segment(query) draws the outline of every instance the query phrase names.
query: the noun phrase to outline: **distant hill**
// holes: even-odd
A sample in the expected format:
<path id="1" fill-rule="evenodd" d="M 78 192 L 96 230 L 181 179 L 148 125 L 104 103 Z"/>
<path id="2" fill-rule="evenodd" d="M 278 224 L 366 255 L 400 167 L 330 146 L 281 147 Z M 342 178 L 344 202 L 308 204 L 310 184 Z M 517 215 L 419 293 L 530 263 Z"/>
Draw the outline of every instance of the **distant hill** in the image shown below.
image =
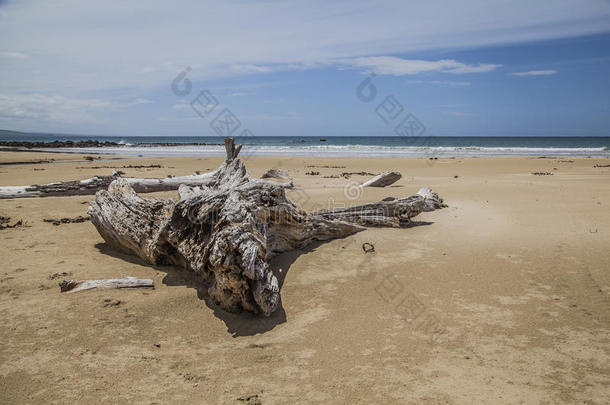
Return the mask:
<path id="1" fill-rule="evenodd" d="M 17 131 L 7 130 L 0 129 L 0 136 L 24 136 L 28 134 L 21 132 Z"/>

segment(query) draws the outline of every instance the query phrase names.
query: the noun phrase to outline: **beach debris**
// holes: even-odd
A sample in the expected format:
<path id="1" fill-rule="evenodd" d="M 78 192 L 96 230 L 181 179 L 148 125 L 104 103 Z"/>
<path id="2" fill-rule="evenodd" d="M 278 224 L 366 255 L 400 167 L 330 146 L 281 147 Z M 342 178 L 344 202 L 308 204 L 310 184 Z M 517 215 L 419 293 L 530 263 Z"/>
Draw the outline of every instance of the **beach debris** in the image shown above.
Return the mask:
<path id="1" fill-rule="evenodd" d="M 346 168 L 346 166 L 342 166 L 324 165 L 308 165 L 305 167 L 310 168 Z"/>
<path id="2" fill-rule="evenodd" d="M 324 241 L 344 237 L 362 231 L 368 226 L 402 227 L 411 218 L 431 207 L 442 206 L 442 199 L 432 192 L 357 206 L 310 212 L 301 211 L 286 196 L 287 184 L 250 177 L 244 163 L 237 157 L 242 145 L 235 145 L 233 138 L 225 138 L 226 161 L 207 178 L 206 187 L 179 186 L 179 201 L 140 197 L 125 178 L 116 178 L 106 190 L 99 191 L 90 205 L 88 212 L 95 227 L 109 246 L 117 250 L 137 256 L 149 263 L 156 265 L 170 264 L 182 266 L 200 275 L 202 282 L 209 283 L 208 293 L 214 302 L 225 310 L 234 312 L 242 310 L 269 315 L 278 308 L 280 300 L 279 282 L 269 267 L 269 260 L 280 253 L 303 248 L 315 241 Z"/>
<path id="3" fill-rule="evenodd" d="M 65 218 L 57 219 L 47 218 L 43 219 L 44 222 L 51 223 L 56 226 L 58 226 L 62 224 L 75 223 L 80 223 L 91 220 L 90 219 L 89 217 L 80 216 L 76 216 L 78 217 L 70 218 Z"/>
<path id="4" fill-rule="evenodd" d="M 345 172 L 341 173 L 341 176 L 347 179 L 349 179 L 352 175 L 367 176 L 376 176 L 376 174 L 375 173 L 371 173 L 362 171 L 360 172 Z"/>
<path id="5" fill-rule="evenodd" d="M 384 187 L 392 184 L 399 180 L 403 176 L 398 172 L 392 172 L 388 171 L 383 173 L 382 173 L 371 179 L 362 184 L 362 187 Z"/>
<path id="6" fill-rule="evenodd" d="M 70 272 L 58 272 L 50 275 L 48 277 L 49 280 L 54 280 L 58 278 L 63 277 L 71 276 L 73 274 Z"/>
<path id="7" fill-rule="evenodd" d="M 72 293 L 80 291 L 89 290 L 111 289 L 134 288 L 154 288 L 154 284 L 152 279 L 140 279 L 133 277 L 125 277 L 118 279 L 86 280 L 64 280 L 59 283 L 59 285 L 61 292 L 67 292 Z"/>
<path id="8" fill-rule="evenodd" d="M 311 171 L 304 173 L 307 175 L 315 176 L 320 175 L 320 172 L 316 171 Z"/>
<path id="9" fill-rule="evenodd" d="M 236 398 L 237 401 L 243 402 L 247 402 L 248 404 L 255 405 L 262 405 L 262 402 L 258 394 L 255 394 L 251 395 L 247 395 L 240 397 Z"/>
<path id="10" fill-rule="evenodd" d="M 286 172 L 280 169 L 271 169 L 264 173 L 261 177 L 262 179 L 273 178 L 284 180 L 291 180 L 291 176 Z"/>
<path id="11" fill-rule="evenodd" d="M 129 164 L 131 165 L 115 166 L 107 166 L 109 165 L 101 166 L 79 166 L 75 168 L 78 169 L 98 169 L 109 168 L 113 169 L 122 168 L 132 168 L 136 169 L 147 168 L 162 168 L 163 166 L 157 164 L 147 165 L 133 165 Z"/>
<path id="12" fill-rule="evenodd" d="M 362 245 L 362 248 L 365 254 L 371 252 L 375 252 L 375 248 L 373 244 L 368 242 L 364 242 Z"/>
<path id="13" fill-rule="evenodd" d="M 597 168 L 601 168 L 610 167 L 610 164 L 603 165 L 601 164 L 596 164 L 592 167 Z"/>
<path id="14" fill-rule="evenodd" d="M 123 302 L 120 300 L 113 299 L 109 298 L 107 298 L 103 300 L 103 307 L 116 307 L 120 306 Z"/>
<path id="15" fill-rule="evenodd" d="M 23 227 L 27 226 L 25 221 L 21 219 L 20 219 L 13 223 L 12 224 L 10 223 L 11 219 L 10 217 L 0 216 L 0 230 L 7 229 L 11 229 L 16 228 Z"/>
<path id="16" fill-rule="evenodd" d="M 124 165 L 120 167 L 123 168 L 133 168 L 137 169 L 146 168 L 163 168 L 163 166 L 158 164 L 142 165 L 133 165 L 129 164 L 131 165 Z"/>
<path id="17" fill-rule="evenodd" d="M 533 172 L 532 175 L 541 176 L 546 176 L 553 175 L 553 173 L 547 172 Z"/>

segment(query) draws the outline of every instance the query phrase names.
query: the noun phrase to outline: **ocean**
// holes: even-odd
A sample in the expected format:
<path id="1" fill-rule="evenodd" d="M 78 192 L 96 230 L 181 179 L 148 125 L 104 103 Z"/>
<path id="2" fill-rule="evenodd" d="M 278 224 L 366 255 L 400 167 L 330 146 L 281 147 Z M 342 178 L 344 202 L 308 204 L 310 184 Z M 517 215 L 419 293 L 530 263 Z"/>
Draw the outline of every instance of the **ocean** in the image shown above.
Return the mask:
<path id="1" fill-rule="evenodd" d="M 287 155 L 341 157 L 437 157 L 486 156 L 577 156 L 610 157 L 610 137 L 487 137 L 481 136 L 443 137 L 357 136 L 306 137 L 284 136 L 254 136 L 242 137 L 236 136 L 236 142 L 244 144 L 241 155 Z M 66 152 L 154 156 L 221 156 L 225 154 L 222 137 L 144 136 L 110 136 L 68 135 L 39 133 L 18 135 L 0 135 L 0 141 L 11 141 L 93 140 L 117 142 L 121 146 L 111 147 L 47 149 Z M 205 143 L 205 145 L 187 145 L 190 143 Z M 161 143 L 172 143 L 177 145 L 157 145 Z"/>

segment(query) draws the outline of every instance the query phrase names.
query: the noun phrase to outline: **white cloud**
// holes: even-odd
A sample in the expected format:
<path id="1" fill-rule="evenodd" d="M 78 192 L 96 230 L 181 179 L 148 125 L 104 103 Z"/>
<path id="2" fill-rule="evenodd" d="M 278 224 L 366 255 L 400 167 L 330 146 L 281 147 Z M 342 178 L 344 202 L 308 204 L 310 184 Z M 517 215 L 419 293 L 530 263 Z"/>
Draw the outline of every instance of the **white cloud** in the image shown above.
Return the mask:
<path id="1" fill-rule="evenodd" d="M 93 115 L 89 114 L 92 110 L 109 108 L 112 104 L 107 101 L 96 99 L 71 99 L 61 96 L 50 96 L 42 94 L 30 94 L 26 95 L 14 94 L 0 94 L 0 117 L 4 120 L 8 119 L 21 120 L 40 120 L 70 122 L 87 122 L 93 120 Z"/>
<path id="2" fill-rule="evenodd" d="M 133 103 L 134 105 L 143 104 L 147 104 L 152 103 L 152 101 L 146 98 L 137 98 Z"/>
<path id="3" fill-rule="evenodd" d="M 559 73 L 555 70 L 530 70 L 532 71 L 510 73 L 512 74 L 509 75 L 516 76 L 540 76 L 553 75 Z"/>
<path id="4" fill-rule="evenodd" d="M 230 66 L 231 71 L 240 74 L 245 74 L 268 73 L 284 71 L 297 71 L 316 68 L 324 66 L 329 63 L 320 62 L 314 63 L 277 63 L 268 65 L 260 64 L 257 65 L 253 64 L 234 64 Z"/>
<path id="5" fill-rule="evenodd" d="M 371 55 L 398 55 L 421 50 L 472 47 L 566 37 L 606 32 L 610 22 L 610 3 L 603 0 L 522 0 L 495 2 L 484 0 L 466 0 L 458 2 L 435 0 L 405 2 L 401 0 L 390 0 L 379 6 L 366 1 L 332 2 L 317 0 L 310 2 L 286 2 L 274 0 L 252 2 L 234 1 L 211 3 L 194 0 L 179 0 L 172 4 L 159 0 L 126 2 L 118 0 L 109 0 L 94 6 L 78 0 L 62 0 L 62 8 L 45 1 L 9 2 L 3 5 L 6 15 L 0 27 L 0 49 L 31 56 L 16 63 L 0 63 L 1 91 L 73 95 L 82 91 L 120 88 L 143 89 L 169 85 L 175 76 L 187 66 L 192 66 L 191 80 L 212 80 L 223 77 L 326 65 L 335 60 L 351 60 L 366 67 L 372 63 L 390 74 L 409 74 L 415 71 L 447 71 L 453 73 L 481 72 L 493 69 L 494 64 L 470 65 L 454 61 L 399 61 L 371 59 Z M 27 27 L 27 35 L 23 35 L 23 27 Z"/>
<path id="6" fill-rule="evenodd" d="M 186 66 L 192 67 L 188 77 L 196 87 L 204 81 L 210 90 L 216 85 L 230 85 L 216 80 L 233 77 L 339 65 L 350 69 L 375 70 L 377 74 L 410 75 L 426 72 L 457 74 L 489 72 L 499 67 L 495 63 L 473 64 L 450 59 L 428 60 L 392 57 L 437 49 L 448 50 L 571 37 L 607 32 L 610 22 L 610 2 L 603 0 L 515 0 L 511 1 L 465 0 L 458 2 L 435 0 L 417 1 L 389 0 L 380 5 L 364 0 L 333 2 L 318 0 L 303 2 L 278 0 L 206 2 L 198 0 L 177 0 L 171 4 L 163 0 L 135 1 L 109 0 L 93 4 L 76 0 L 62 0 L 59 4 L 42 0 L 25 1 L 2 2 L 0 13 L 0 94 L 10 94 L 14 101 L 0 100 L 0 114 L 7 123 L 6 112 L 13 111 L 13 117 L 35 116 L 69 120 L 101 116 L 98 112 L 147 103 L 142 95 L 167 93 L 176 102 L 169 85 Z M 105 98 L 99 94 L 120 94 L 121 102 Z M 235 86 L 230 92 L 243 92 L 247 86 Z M 109 127 L 118 129 L 118 123 L 108 119 Z M 447 82 L 439 80 L 438 85 L 467 85 Z"/>
<path id="7" fill-rule="evenodd" d="M 173 105 L 172 108 L 175 110 L 187 110 L 192 113 L 193 111 L 193 107 L 190 102 L 181 102 Z M 227 105 L 223 104 L 219 104 L 213 109 L 216 111 L 220 111 L 226 108 L 227 108 L 231 109 Z M 197 104 L 195 104 L 195 107 L 198 108 Z"/>
<path id="8" fill-rule="evenodd" d="M 484 64 L 472 65 L 466 64 L 450 59 L 435 61 L 408 59 L 404 59 L 392 56 L 376 56 L 374 57 L 364 57 L 342 60 L 341 63 L 349 67 L 365 69 L 382 75 L 392 75 L 396 76 L 405 75 L 412 75 L 425 72 L 439 72 L 459 74 L 489 72 L 501 66 L 497 64 Z"/>
<path id="9" fill-rule="evenodd" d="M 234 64 L 230 67 L 233 72 L 242 74 L 255 73 L 268 73 L 273 71 L 273 68 L 270 66 L 262 66 L 251 64 Z"/>
<path id="10" fill-rule="evenodd" d="M 411 84 L 432 84 L 439 85 L 460 86 L 470 86 L 472 82 L 464 81 L 456 81 L 434 80 L 430 80 L 426 81 L 422 80 L 409 80 L 408 83 Z"/>
<path id="11" fill-rule="evenodd" d="M 444 81 L 432 80 L 434 81 L 429 81 L 429 83 L 434 84 L 442 85 L 459 86 L 470 86 L 471 84 L 471 82 L 459 81 Z"/>
<path id="12" fill-rule="evenodd" d="M 0 58 L 19 59 L 27 59 L 30 57 L 29 56 L 25 54 L 20 52 L 0 51 Z"/>
<path id="13" fill-rule="evenodd" d="M 267 73 L 283 71 L 300 70 L 334 66 L 341 70 L 350 69 L 360 69 L 380 75 L 392 75 L 396 76 L 411 75 L 428 72 L 436 72 L 460 74 L 489 72 L 502 66 L 498 64 L 485 64 L 471 65 L 449 59 L 434 61 L 398 58 L 394 56 L 373 56 L 371 57 L 363 57 L 339 59 L 330 59 L 316 63 L 302 64 L 245 65 L 233 65 L 230 69 L 243 73 Z M 466 82 L 431 81 L 428 83 L 439 84 L 470 85 Z"/>
<path id="14" fill-rule="evenodd" d="M 37 120 L 63 122 L 86 122 L 95 121 L 96 112 L 103 111 L 114 111 L 140 104 L 150 103 L 151 101 L 144 98 L 140 98 L 133 101 L 125 102 L 110 101 L 102 99 L 84 98 L 68 98 L 60 95 L 30 94 L 0 94 L 0 119 L 5 120 Z"/>

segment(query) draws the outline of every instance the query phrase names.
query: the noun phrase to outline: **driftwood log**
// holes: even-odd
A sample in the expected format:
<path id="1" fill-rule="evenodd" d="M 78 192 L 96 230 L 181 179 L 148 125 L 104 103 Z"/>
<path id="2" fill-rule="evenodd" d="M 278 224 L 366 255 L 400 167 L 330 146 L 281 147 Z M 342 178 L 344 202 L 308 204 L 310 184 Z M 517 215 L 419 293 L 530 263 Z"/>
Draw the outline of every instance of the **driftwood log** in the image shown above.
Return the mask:
<path id="1" fill-rule="evenodd" d="M 152 279 L 140 279 L 133 277 L 126 277 L 119 279 L 87 280 L 64 280 L 59 283 L 61 292 L 66 292 L 70 293 L 87 290 L 111 289 L 132 288 L 154 288 L 154 284 Z"/>
<path id="2" fill-rule="evenodd" d="M 110 176 L 95 176 L 89 179 L 63 182 L 57 182 L 41 185 L 19 186 L 10 186 L 0 187 L 0 199 L 6 199 L 59 196 L 88 195 L 92 195 L 100 190 L 107 189 L 112 182 L 120 178 L 119 173 L 115 172 Z M 128 184 L 137 192 L 142 193 L 176 190 L 182 185 L 197 186 L 205 186 L 214 181 L 216 173 L 212 172 L 210 173 L 189 175 L 185 176 L 161 178 L 137 178 L 127 177 L 122 179 Z"/>
<path id="3" fill-rule="evenodd" d="M 403 176 L 398 172 L 392 172 L 388 171 L 378 175 L 362 184 L 362 187 L 384 187 L 392 184 L 399 180 Z"/>
<path id="4" fill-rule="evenodd" d="M 307 213 L 298 209 L 285 195 L 286 184 L 250 177 L 242 161 L 237 158 L 241 145 L 235 146 L 232 137 L 225 140 L 227 158 L 202 187 L 179 186 L 179 201 L 141 198 L 126 178 L 119 178 L 112 182 L 107 190 L 99 191 L 90 205 L 88 212 L 94 225 L 108 244 L 116 249 L 135 255 L 150 263 L 182 266 L 198 273 L 210 284 L 209 293 L 218 305 L 229 311 L 246 310 L 269 315 L 278 307 L 280 298 L 278 282 L 269 267 L 268 260 L 277 254 L 306 246 L 315 241 L 323 241 L 346 236 L 364 230 L 366 226 L 386 226 L 399 227 L 428 207 L 441 208 L 443 202 L 434 192 L 400 199 L 389 198 L 377 203 L 348 208 Z"/>

